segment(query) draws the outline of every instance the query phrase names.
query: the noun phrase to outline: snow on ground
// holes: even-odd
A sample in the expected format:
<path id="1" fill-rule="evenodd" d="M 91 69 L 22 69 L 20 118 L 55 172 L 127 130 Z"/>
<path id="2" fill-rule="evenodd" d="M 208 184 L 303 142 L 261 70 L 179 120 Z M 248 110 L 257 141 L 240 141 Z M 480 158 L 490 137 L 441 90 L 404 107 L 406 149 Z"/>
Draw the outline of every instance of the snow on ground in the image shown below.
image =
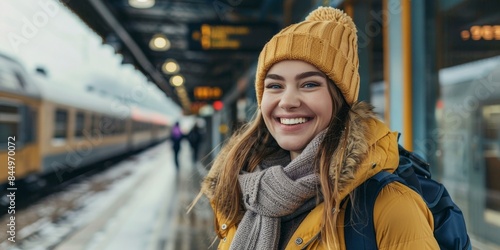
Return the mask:
<path id="1" fill-rule="evenodd" d="M 85 208 L 73 217 L 74 227 L 80 227 L 80 230 L 72 235 L 63 243 L 59 245 L 54 249 L 68 249 L 74 247 L 78 249 L 144 249 L 149 244 L 153 244 L 151 237 L 158 223 L 166 223 L 158 219 L 174 191 L 176 173 L 169 143 L 163 143 L 137 156 L 134 161 L 125 161 L 122 166 L 116 166 L 112 168 L 120 171 L 130 171 L 129 175 L 115 182 L 104 191 L 88 197 Z M 109 171 L 106 175 L 120 175 L 113 171 Z"/>
<path id="2" fill-rule="evenodd" d="M 161 149 L 166 153 L 157 152 L 152 159 L 147 159 L 147 166 L 141 165 L 147 172 L 137 176 L 136 184 L 128 188 L 127 194 L 129 197 L 108 221 L 104 229 L 93 237 L 92 244 L 88 245 L 87 249 L 107 249 L 111 250 L 126 249 L 149 249 L 145 247 L 156 243 L 158 239 L 154 239 L 157 233 L 162 226 L 168 223 L 163 220 L 167 211 L 175 191 L 176 175 L 176 171 L 173 165 L 171 150 L 163 146 Z"/>

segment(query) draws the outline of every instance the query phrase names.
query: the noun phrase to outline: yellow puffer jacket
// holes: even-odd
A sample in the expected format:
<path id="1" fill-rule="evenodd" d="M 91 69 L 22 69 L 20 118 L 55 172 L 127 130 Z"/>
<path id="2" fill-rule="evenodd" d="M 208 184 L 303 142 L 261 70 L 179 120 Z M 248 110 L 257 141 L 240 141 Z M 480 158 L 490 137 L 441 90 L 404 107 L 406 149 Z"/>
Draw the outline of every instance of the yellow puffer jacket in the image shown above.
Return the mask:
<path id="1" fill-rule="evenodd" d="M 380 193 L 376 200 L 373 214 L 378 248 L 383 249 L 409 250 L 416 249 L 440 249 L 433 235 L 434 220 L 430 211 L 419 194 L 402 184 L 394 182 L 386 186 Z M 349 162 L 357 162 L 352 167 L 354 178 L 343 181 L 340 177 L 341 186 L 339 190 L 343 198 L 345 197 L 364 181 L 381 171 L 393 172 L 399 163 L 397 140 L 397 133 L 390 131 L 387 126 L 375 118 L 369 105 L 359 103 L 352 106 L 353 111 L 350 119 L 351 131 L 348 140 L 347 152 L 338 152 L 334 154 L 343 154 L 354 160 Z M 301 223 L 287 244 L 286 249 L 327 249 L 320 239 L 322 216 L 324 207 L 322 202 L 312 210 Z M 224 250 L 229 248 L 237 229 L 237 225 L 226 225 L 220 214 L 216 214 L 216 221 L 219 234 L 224 237 L 220 240 L 218 249 Z M 343 222 L 344 224 L 345 207 L 341 207 L 337 225 L 341 249 L 345 249 Z M 208 175 L 209 179 L 217 176 L 218 169 L 214 167 Z M 202 190 L 209 198 L 213 184 L 211 190 Z M 333 163 L 331 168 L 336 167 Z"/>

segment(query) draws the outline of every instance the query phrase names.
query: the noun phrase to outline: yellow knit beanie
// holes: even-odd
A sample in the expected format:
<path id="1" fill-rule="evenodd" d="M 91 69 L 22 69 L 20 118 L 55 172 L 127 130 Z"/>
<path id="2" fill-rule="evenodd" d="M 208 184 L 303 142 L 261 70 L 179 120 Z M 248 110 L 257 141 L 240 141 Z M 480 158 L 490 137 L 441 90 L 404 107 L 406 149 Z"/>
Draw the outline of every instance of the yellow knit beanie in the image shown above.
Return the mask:
<path id="1" fill-rule="evenodd" d="M 257 67 L 255 85 L 258 105 L 260 106 L 263 93 L 264 84 L 263 83 L 268 70 L 276 63 L 285 60 L 301 60 L 312 64 L 328 76 L 337 86 L 341 91 L 348 104 L 351 105 L 357 100 L 359 89 L 359 81 L 357 43 L 356 28 L 351 18 L 340 10 L 330 7 L 319 7 L 308 15 L 304 21 L 286 27 L 273 37 L 264 47 L 260 54 Z"/>

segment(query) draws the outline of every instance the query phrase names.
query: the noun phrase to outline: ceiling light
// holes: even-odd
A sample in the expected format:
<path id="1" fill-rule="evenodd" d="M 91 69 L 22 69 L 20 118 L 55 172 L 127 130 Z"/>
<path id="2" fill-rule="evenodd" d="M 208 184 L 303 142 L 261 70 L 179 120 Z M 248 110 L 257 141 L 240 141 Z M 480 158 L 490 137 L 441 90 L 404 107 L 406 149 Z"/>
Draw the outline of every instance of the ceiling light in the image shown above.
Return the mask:
<path id="1" fill-rule="evenodd" d="M 164 35 L 158 34 L 156 35 L 154 35 L 150 41 L 149 45 L 152 50 L 159 51 L 165 51 L 169 49 L 171 44 L 169 40 Z"/>
<path id="2" fill-rule="evenodd" d="M 129 5 L 135 8 L 141 8 L 139 9 L 149 8 L 153 7 L 155 4 L 155 0 L 129 0 Z"/>
<path id="3" fill-rule="evenodd" d="M 171 59 L 167 59 L 163 64 L 162 67 L 162 71 L 167 74 L 174 74 L 179 72 L 180 68 L 178 64 L 175 60 Z"/>
<path id="4" fill-rule="evenodd" d="M 183 85 L 184 81 L 184 78 L 180 75 L 176 75 L 170 78 L 170 84 L 173 86 L 177 87 Z"/>

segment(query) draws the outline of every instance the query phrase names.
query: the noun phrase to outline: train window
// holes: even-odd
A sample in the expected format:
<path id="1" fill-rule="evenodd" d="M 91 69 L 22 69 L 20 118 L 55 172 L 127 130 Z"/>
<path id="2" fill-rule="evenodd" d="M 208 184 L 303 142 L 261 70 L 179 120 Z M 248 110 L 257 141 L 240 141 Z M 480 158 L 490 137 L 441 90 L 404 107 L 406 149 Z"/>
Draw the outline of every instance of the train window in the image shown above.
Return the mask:
<path id="1" fill-rule="evenodd" d="M 101 116 L 99 119 L 98 128 L 101 133 L 101 134 L 105 135 L 109 133 L 107 129 L 106 129 L 109 125 L 108 126 L 109 120 L 109 118 L 105 116 Z"/>
<path id="2" fill-rule="evenodd" d="M 118 119 L 117 126 L 117 134 L 123 134 L 125 131 L 125 120 L 123 119 Z"/>
<path id="3" fill-rule="evenodd" d="M 115 119 L 108 116 L 101 116 L 100 122 L 99 125 L 100 130 L 103 135 L 109 135 L 113 134 L 116 125 L 114 120 Z"/>
<path id="4" fill-rule="evenodd" d="M 24 136 L 23 141 L 26 143 L 34 142 L 36 139 L 37 119 L 37 111 L 32 108 L 28 106 L 25 106 L 22 110 L 23 124 L 24 122 L 22 129 L 24 132 Z"/>
<path id="5" fill-rule="evenodd" d="M 117 132 L 118 126 L 117 121 L 118 123 L 118 119 L 114 118 L 110 118 L 111 123 L 110 124 L 110 134 L 116 134 Z"/>
<path id="6" fill-rule="evenodd" d="M 81 112 L 77 112 L 76 117 L 75 135 L 75 137 L 83 137 L 83 133 L 85 126 L 85 117 L 84 113 L 80 111 Z"/>
<path id="7" fill-rule="evenodd" d="M 134 131 L 134 132 L 138 130 L 138 122 L 136 121 L 132 121 L 132 131 Z"/>
<path id="8" fill-rule="evenodd" d="M 0 142 L 0 145 L 5 145 L 8 137 L 11 137 L 18 136 L 18 123 L 10 122 L 0 121 L 0 138 L 5 138 L 5 142 Z M 5 146 L 1 146 L 0 150 L 4 150 L 8 147 Z"/>
<path id="9" fill-rule="evenodd" d="M 122 119 L 118 118 L 115 118 L 115 127 L 114 134 L 120 134 L 122 130 Z"/>
<path id="10" fill-rule="evenodd" d="M 94 113 L 91 117 L 91 128 L 90 126 L 91 133 L 89 133 L 93 135 L 96 134 L 98 131 L 99 127 L 98 123 L 99 119 L 97 115 L 95 114 Z"/>
<path id="11" fill-rule="evenodd" d="M 0 113 L 2 114 L 2 118 L 13 115 L 17 115 L 18 113 L 18 107 L 16 106 L 5 104 L 0 104 Z"/>
<path id="12" fill-rule="evenodd" d="M 146 127 L 144 122 L 138 122 L 140 121 L 136 122 L 136 129 L 134 130 L 139 131 L 144 131 Z"/>
<path id="13" fill-rule="evenodd" d="M 120 126 L 120 119 L 118 118 L 113 118 L 113 128 L 112 133 L 115 134 L 119 134 Z"/>
<path id="14" fill-rule="evenodd" d="M 68 114 L 67 110 L 57 109 L 55 115 L 54 137 L 54 138 L 59 139 L 66 139 L 67 135 L 68 118 Z"/>
<path id="15" fill-rule="evenodd" d="M 6 104 L 0 104 L 0 138 L 5 138 L 5 142 L 0 142 L 1 145 L 7 142 L 7 138 L 14 136 L 19 136 L 18 132 L 20 119 L 18 111 L 18 107 Z M 2 146 L 1 149 L 6 149 L 7 147 Z M 17 142 L 20 138 L 15 138 Z"/>

